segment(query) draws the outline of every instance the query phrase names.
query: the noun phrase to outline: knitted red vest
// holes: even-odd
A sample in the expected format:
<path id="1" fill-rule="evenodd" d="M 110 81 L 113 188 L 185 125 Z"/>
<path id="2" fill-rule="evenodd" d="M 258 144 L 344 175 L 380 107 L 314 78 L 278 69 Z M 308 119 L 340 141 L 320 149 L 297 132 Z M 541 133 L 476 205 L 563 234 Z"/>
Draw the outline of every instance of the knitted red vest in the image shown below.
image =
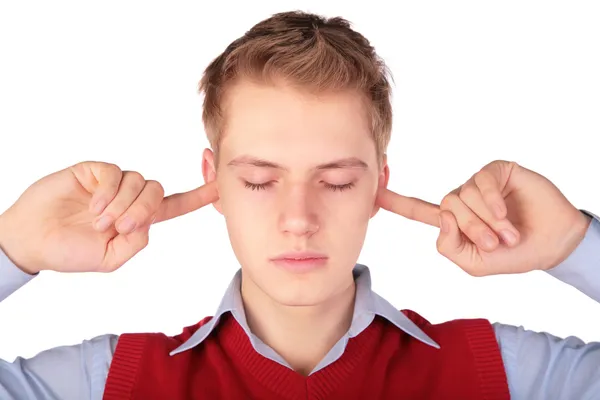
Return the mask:
<path id="1" fill-rule="evenodd" d="M 359 335 L 349 341 L 342 357 L 327 367 L 307 377 L 262 356 L 255 351 L 241 326 L 227 313 L 204 342 L 194 348 L 173 356 L 168 354 L 189 338 L 209 317 L 174 337 L 168 337 L 163 334 L 125 334 L 120 337 L 109 372 L 103 400 L 167 400 L 202 399 L 244 400 L 249 399 L 272 400 L 299 400 L 316 399 L 339 400 L 412 399 L 509 400 L 509 392 L 502 359 L 493 329 L 489 322 L 483 319 L 457 320 L 433 325 L 413 311 L 402 311 L 442 348 L 437 349 L 415 339 L 384 319 L 376 317 L 372 324 Z"/>

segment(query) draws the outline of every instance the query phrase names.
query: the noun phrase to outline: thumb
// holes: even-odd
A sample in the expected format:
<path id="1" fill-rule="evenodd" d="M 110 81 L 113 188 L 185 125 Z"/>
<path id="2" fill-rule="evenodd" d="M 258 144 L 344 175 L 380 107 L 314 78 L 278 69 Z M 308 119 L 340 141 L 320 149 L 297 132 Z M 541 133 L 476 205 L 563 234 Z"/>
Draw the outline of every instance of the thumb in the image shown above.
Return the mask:
<path id="1" fill-rule="evenodd" d="M 456 218 L 450 211 L 445 210 L 439 212 L 440 232 L 437 241 L 437 249 L 440 254 L 456 264 L 467 273 L 472 274 L 475 269 L 476 263 L 480 256 L 475 245 L 469 241 L 467 237 L 460 231 Z"/>
<path id="2" fill-rule="evenodd" d="M 103 266 L 101 272 L 113 272 L 119 268 L 147 246 L 149 242 L 149 230 L 151 226 L 150 222 L 138 227 L 132 232 L 128 234 L 119 234 L 109 241 L 106 250 Z"/>

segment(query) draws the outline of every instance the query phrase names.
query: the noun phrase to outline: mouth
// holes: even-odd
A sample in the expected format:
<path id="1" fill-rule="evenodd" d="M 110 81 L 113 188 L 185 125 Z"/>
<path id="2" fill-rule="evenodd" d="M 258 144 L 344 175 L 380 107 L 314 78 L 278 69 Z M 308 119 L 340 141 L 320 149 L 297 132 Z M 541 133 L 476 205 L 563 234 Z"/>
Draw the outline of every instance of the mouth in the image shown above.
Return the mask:
<path id="1" fill-rule="evenodd" d="M 275 265 L 288 271 L 296 273 L 300 273 L 309 272 L 323 267 L 327 264 L 328 257 L 322 253 L 308 252 L 291 252 L 282 254 L 270 260 Z"/>

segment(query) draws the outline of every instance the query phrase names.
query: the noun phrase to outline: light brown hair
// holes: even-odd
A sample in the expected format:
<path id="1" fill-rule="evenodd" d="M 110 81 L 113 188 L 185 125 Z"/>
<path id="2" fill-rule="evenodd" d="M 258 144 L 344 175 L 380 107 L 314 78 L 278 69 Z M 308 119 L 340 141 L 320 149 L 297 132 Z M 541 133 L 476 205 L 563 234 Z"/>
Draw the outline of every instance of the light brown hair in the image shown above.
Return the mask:
<path id="1" fill-rule="evenodd" d="M 372 123 L 372 135 L 380 162 L 387 148 L 391 136 L 392 120 L 390 75 L 384 63 L 377 55 L 374 48 L 364 36 L 352 29 L 348 21 L 340 17 L 328 18 L 309 13 L 296 11 L 275 14 L 255 25 L 241 37 L 234 41 L 217 57 L 207 67 L 199 84 L 199 90 L 204 96 L 202 117 L 208 139 L 217 159 L 220 140 L 225 127 L 225 118 L 222 105 L 226 87 L 239 79 L 245 78 L 267 83 L 276 77 L 305 89 L 320 92 L 352 89 L 364 95 Z"/>

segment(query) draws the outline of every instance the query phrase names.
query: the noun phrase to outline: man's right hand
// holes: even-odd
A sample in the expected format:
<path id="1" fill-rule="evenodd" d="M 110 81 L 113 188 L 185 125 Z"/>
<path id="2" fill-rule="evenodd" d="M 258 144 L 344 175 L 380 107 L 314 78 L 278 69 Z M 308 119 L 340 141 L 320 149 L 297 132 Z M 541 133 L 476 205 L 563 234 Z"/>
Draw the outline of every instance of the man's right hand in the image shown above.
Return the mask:
<path id="1" fill-rule="evenodd" d="M 119 268 L 147 245 L 150 226 L 155 223 L 177 217 L 212 203 L 219 199 L 215 181 L 188 192 L 175 194 L 164 198 L 164 189 L 158 181 L 145 180 L 141 174 L 131 171 L 123 171 L 114 164 L 98 162 L 82 162 L 40 179 L 29 187 L 7 211 L 0 215 L 0 247 L 15 264 L 27 273 L 34 274 L 44 270 L 63 272 L 110 272 Z"/>

